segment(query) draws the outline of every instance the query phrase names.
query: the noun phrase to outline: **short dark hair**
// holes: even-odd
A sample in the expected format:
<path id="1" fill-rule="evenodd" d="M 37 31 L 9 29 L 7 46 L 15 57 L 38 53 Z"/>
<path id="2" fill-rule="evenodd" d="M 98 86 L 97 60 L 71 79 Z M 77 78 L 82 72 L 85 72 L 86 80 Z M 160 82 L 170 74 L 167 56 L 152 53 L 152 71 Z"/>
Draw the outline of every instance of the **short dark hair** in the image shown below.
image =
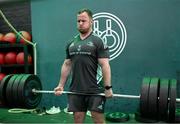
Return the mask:
<path id="1" fill-rule="evenodd" d="M 84 12 L 86 12 L 90 18 L 94 18 L 92 17 L 93 15 L 92 11 L 86 8 L 81 9 L 78 13 L 79 14 L 80 14 Z"/>

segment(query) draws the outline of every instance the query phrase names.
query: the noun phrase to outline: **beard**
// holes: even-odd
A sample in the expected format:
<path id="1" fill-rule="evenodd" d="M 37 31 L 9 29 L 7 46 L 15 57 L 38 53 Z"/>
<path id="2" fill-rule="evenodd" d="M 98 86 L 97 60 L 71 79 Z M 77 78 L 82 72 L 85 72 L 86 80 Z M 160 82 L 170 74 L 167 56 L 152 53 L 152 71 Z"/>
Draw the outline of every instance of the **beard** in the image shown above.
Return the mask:
<path id="1" fill-rule="evenodd" d="M 90 29 L 84 29 L 78 28 L 78 30 L 81 34 L 85 34 L 89 32 Z"/>

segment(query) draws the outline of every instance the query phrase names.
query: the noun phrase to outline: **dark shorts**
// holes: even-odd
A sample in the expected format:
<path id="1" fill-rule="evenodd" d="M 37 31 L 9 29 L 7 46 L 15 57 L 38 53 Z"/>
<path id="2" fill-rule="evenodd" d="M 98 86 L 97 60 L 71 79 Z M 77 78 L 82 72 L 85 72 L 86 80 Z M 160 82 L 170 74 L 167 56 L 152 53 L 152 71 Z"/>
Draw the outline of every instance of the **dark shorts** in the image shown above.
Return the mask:
<path id="1" fill-rule="evenodd" d="M 68 111 L 73 112 L 86 112 L 87 110 L 92 111 L 103 113 L 104 111 L 105 104 L 106 98 L 104 96 L 86 95 L 77 95 L 69 94 L 68 97 Z"/>

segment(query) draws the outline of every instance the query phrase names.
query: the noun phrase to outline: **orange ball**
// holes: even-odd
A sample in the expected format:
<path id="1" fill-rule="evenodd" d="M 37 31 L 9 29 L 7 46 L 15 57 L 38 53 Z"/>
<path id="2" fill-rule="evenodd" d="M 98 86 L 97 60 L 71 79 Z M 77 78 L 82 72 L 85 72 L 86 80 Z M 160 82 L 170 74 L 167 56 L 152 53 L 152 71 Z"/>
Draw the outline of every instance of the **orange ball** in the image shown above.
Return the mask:
<path id="1" fill-rule="evenodd" d="M 19 32 L 26 40 L 31 41 L 31 36 L 29 32 L 25 31 L 21 31 Z M 24 44 L 25 43 L 26 43 L 24 39 L 20 38 L 20 41 L 19 42 Z"/>
<path id="2" fill-rule="evenodd" d="M 6 53 L 6 54 L 4 59 L 6 64 L 16 64 L 16 53 L 14 52 L 10 52 Z"/>
<path id="3" fill-rule="evenodd" d="M 16 41 L 16 37 L 15 33 L 9 32 L 10 33 L 6 33 L 3 38 L 3 40 L 11 43 L 15 43 Z"/>
<path id="4" fill-rule="evenodd" d="M 0 33 L 0 41 L 3 41 L 4 34 Z"/>
<path id="5" fill-rule="evenodd" d="M 16 58 L 16 62 L 19 64 L 25 64 L 24 56 L 24 52 L 21 52 L 17 54 Z M 32 64 L 32 59 L 31 55 L 28 55 L 28 64 Z"/>

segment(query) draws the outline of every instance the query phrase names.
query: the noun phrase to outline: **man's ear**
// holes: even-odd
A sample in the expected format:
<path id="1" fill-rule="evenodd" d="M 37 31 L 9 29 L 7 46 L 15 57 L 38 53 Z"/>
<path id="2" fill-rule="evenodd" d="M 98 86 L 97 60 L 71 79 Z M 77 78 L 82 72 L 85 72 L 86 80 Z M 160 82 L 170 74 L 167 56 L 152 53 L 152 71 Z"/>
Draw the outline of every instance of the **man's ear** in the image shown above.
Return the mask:
<path id="1" fill-rule="evenodd" d="M 93 26 L 93 19 L 91 19 L 91 23 Z"/>

